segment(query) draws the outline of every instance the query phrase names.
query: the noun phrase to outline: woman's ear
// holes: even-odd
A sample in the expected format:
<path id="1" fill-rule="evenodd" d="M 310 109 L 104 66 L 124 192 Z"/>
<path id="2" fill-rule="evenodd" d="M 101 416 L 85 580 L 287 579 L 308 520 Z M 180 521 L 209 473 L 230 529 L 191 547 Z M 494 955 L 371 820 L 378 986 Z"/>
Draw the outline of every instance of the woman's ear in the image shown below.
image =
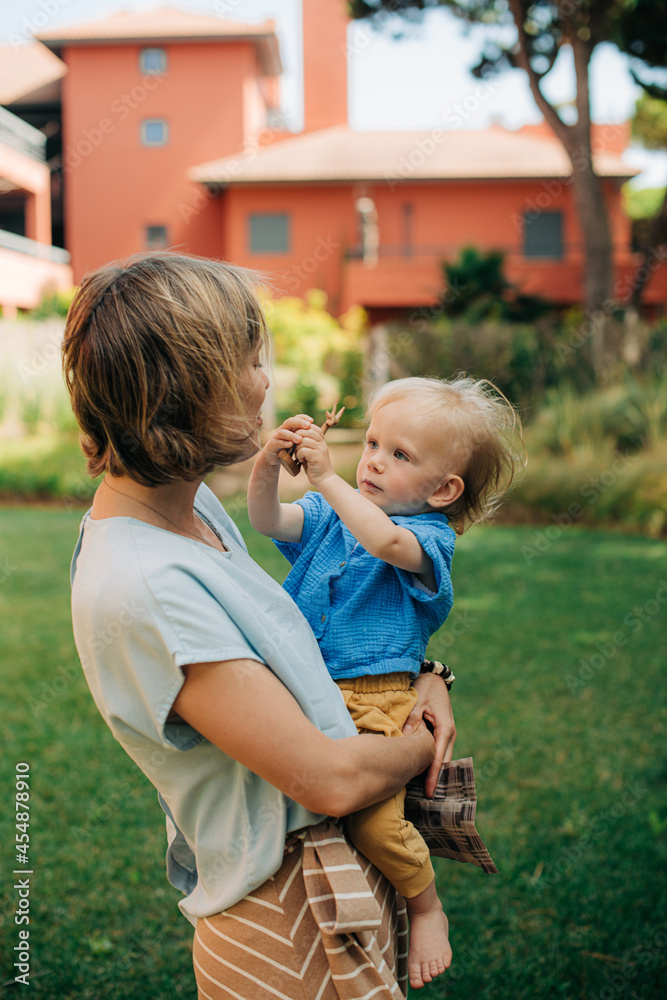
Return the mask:
<path id="1" fill-rule="evenodd" d="M 437 489 L 427 500 L 430 507 L 437 508 L 447 506 L 456 501 L 462 494 L 465 488 L 464 480 L 458 475 L 451 474 L 446 477 Z"/>

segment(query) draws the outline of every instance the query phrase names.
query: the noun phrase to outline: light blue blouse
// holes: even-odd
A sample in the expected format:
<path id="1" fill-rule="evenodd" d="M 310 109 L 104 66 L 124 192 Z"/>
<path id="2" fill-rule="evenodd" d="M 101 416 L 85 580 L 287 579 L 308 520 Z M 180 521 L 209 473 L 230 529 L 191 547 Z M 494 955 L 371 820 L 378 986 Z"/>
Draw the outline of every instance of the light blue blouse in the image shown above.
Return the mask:
<path id="1" fill-rule="evenodd" d="M 114 736 L 155 786 L 168 821 L 167 871 L 170 882 L 186 894 L 179 907 L 194 925 L 197 919 L 226 909 L 264 882 L 281 864 L 286 833 L 322 820 L 220 750 L 187 724 L 167 723 L 167 716 L 184 680 L 184 664 L 244 658 L 267 664 L 295 697 L 307 717 L 330 738 L 342 738 L 356 733 L 339 691 L 328 674 L 312 631 L 288 594 L 251 559 L 237 529 L 209 488 L 200 486 L 194 508 L 220 534 L 229 551 L 223 554 L 204 544 L 125 516 L 96 520 L 85 514 L 72 562 L 72 609 L 75 640 L 91 694 Z M 294 774 L 295 796 L 305 775 Z M 249 673 L 248 713 L 252 712 L 251 677 Z"/>

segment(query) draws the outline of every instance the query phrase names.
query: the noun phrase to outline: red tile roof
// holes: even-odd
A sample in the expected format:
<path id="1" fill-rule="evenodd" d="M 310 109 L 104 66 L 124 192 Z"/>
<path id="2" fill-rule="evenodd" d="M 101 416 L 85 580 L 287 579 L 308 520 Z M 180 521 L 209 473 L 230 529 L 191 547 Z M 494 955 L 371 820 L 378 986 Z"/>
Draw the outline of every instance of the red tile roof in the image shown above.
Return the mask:
<path id="1" fill-rule="evenodd" d="M 274 20 L 267 20 L 258 24 L 250 24 L 222 18 L 196 14 L 167 7 L 159 7 L 148 10 L 117 12 L 106 18 L 40 32 L 35 36 L 51 49 L 58 49 L 64 46 L 106 43 L 177 41 L 254 40 L 263 47 L 266 65 L 265 71 L 277 76 L 282 71 Z"/>
<path id="2" fill-rule="evenodd" d="M 201 182 L 231 184 L 381 180 L 400 182 L 406 180 L 492 179 L 568 177 L 572 171 L 570 162 L 558 139 L 512 132 L 496 125 L 483 131 L 434 129 L 421 132 L 356 132 L 344 125 L 299 135 L 258 151 L 254 156 L 232 156 L 193 167 L 189 173 L 190 179 Z M 639 172 L 624 164 L 617 154 L 603 151 L 593 156 L 598 175 L 627 179 Z"/>

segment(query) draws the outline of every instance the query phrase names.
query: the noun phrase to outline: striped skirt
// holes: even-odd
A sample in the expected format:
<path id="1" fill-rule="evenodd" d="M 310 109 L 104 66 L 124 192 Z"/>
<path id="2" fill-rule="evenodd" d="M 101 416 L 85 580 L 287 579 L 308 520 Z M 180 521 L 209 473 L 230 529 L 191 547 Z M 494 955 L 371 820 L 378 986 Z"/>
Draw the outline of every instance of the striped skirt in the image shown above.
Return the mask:
<path id="1" fill-rule="evenodd" d="M 407 995 L 407 920 L 404 902 L 377 869 L 352 847 L 332 820 L 328 820 L 288 838 L 282 867 L 272 877 L 230 909 L 198 921 L 193 944 L 193 958 L 199 1000 L 371 1000 L 400 1000 Z"/>

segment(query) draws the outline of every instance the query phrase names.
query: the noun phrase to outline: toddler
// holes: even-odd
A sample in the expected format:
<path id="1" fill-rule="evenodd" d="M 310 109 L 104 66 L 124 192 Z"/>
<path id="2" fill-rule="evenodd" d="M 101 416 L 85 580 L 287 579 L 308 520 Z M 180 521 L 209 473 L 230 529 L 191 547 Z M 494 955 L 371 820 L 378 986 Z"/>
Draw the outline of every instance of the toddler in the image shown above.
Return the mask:
<path id="1" fill-rule="evenodd" d="M 507 434 L 517 420 L 511 407 L 490 383 L 465 377 L 447 382 L 428 378 L 408 378 L 389 383 L 373 393 L 369 400 L 366 444 L 357 469 L 357 491 L 335 473 L 323 435 L 308 415 L 290 417 L 271 437 L 256 460 L 249 486 L 248 507 L 251 525 L 272 539 L 293 566 L 283 585 L 296 602 L 317 636 L 325 663 L 338 684 L 359 731 L 398 737 L 418 698 L 411 681 L 420 671 L 429 638 L 444 622 L 452 606 L 451 563 L 456 533 L 488 515 L 513 479 L 515 456 Z M 447 968 L 451 961 L 447 920 L 436 892 L 433 867 L 425 842 L 404 816 L 405 792 L 353 814 L 345 820 L 350 839 L 406 899 L 410 924 L 408 970 L 411 987 L 420 987 Z M 291 504 L 281 504 L 278 492 L 279 452 L 293 447 L 316 491 Z"/>

